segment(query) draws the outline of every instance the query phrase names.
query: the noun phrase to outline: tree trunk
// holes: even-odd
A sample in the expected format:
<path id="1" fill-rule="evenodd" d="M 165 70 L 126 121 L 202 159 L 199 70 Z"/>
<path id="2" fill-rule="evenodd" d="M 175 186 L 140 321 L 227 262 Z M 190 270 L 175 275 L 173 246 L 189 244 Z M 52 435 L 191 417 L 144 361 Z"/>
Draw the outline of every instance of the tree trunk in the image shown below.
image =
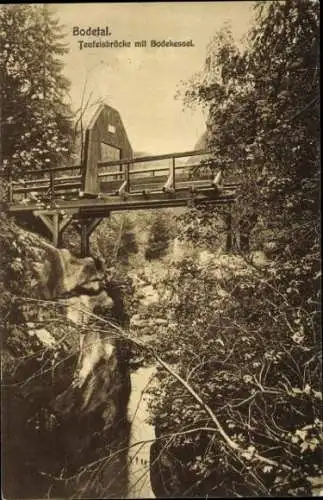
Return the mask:
<path id="1" fill-rule="evenodd" d="M 254 214 L 250 214 L 252 215 L 246 215 L 242 218 L 241 218 L 239 222 L 240 242 L 240 251 L 244 253 L 248 253 L 250 250 L 250 243 L 251 233 L 255 226 L 257 222 L 258 216 Z"/>

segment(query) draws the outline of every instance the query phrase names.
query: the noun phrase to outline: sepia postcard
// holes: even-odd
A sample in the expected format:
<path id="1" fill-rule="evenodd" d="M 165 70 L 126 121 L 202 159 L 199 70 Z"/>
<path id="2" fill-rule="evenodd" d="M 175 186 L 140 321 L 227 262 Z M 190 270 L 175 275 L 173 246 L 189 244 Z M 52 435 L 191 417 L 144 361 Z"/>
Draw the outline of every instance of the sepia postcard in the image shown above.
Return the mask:
<path id="1" fill-rule="evenodd" d="M 323 495 L 323 464 L 321 322 L 321 272 L 319 32 L 320 6 L 318 0 L 246 1 L 94 2 L 0 4 L 0 302 L 1 358 L 1 489 L 3 499 L 160 498 L 310 497 Z"/>

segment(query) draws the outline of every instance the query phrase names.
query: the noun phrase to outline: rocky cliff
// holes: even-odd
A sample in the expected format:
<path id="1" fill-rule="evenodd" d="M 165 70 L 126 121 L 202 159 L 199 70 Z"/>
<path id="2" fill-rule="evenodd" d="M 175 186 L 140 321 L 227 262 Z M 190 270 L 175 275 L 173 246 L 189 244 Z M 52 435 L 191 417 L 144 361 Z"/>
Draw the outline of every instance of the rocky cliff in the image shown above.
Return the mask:
<path id="1" fill-rule="evenodd" d="M 3 485 L 3 493 L 5 498 L 23 498 L 66 497 L 75 494 L 78 498 L 87 497 L 125 496 L 127 489 L 127 454 L 116 451 L 126 447 L 129 437 L 129 424 L 127 420 L 127 407 L 130 391 L 127 350 L 114 336 L 108 324 L 97 320 L 98 315 L 106 320 L 117 322 L 115 302 L 107 291 L 109 284 L 105 282 L 102 266 L 91 258 L 77 259 L 66 250 L 57 250 L 40 238 L 19 228 L 1 216 L 0 255 L 0 294 L 2 353 Z"/>

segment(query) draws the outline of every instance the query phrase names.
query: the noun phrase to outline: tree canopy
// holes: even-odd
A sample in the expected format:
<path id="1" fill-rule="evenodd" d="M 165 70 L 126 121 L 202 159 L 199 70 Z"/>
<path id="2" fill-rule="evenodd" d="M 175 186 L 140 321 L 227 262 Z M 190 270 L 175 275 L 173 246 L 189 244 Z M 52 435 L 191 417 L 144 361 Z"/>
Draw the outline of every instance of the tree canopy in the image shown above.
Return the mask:
<path id="1" fill-rule="evenodd" d="M 309 493 L 308 477 L 322 474 L 321 355 L 319 300 L 320 288 L 319 135 L 319 2 L 288 0 L 283 2 L 258 2 L 255 7 L 254 23 L 242 48 L 236 44 L 228 26 L 219 32 L 209 44 L 203 73 L 194 76 L 184 90 L 184 102 L 188 105 L 202 105 L 208 112 L 208 141 L 218 168 L 241 183 L 240 197 L 233 211 L 239 231 L 236 259 L 227 257 L 206 268 L 190 258 L 174 271 L 172 304 L 165 304 L 165 310 L 172 313 L 176 322 L 176 334 L 169 332 L 161 347 L 180 372 L 218 417 L 230 440 L 223 440 L 217 431 L 206 430 L 213 424 L 203 408 L 183 393 L 183 387 L 164 371 L 159 372 L 162 386 L 155 401 L 155 420 L 162 432 L 174 431 L 181 433 L 172 441 L 172 452 L 185 471 L 181 489 L 171 494 L 210 495 L 294 495 Z M 211 208 L 190 214 L 199 218 L 200 244 L 212 247 L 219 224 Z M 251 259 L 250 250 L 264 250 L 268 261 L 259 267 Z M 241 244 L 241 236 L 248 233 L 252 241 L 250 246 Z M 183 220 L 183 234 L 190 234 L 192 223 Z"/>
<path id="2" fill-rule="evenodd" d="M 0 99 L 1 141 L 2 161 L 11 165 L 13 174 L 18 175 L 24 170 L 41 168 L 57 165 L 65 159 L 70 147 L 71 139 L 71 114 L 67 99 L 69 86 L 69 82 L 63 75 L 63 65 L 62 56 L 68 51 L 63 41 L 64 35 L 57 19 L 49 6 L 43 5 L 12 5 L 0 7 L 0 60 L 1 90 Z"/>

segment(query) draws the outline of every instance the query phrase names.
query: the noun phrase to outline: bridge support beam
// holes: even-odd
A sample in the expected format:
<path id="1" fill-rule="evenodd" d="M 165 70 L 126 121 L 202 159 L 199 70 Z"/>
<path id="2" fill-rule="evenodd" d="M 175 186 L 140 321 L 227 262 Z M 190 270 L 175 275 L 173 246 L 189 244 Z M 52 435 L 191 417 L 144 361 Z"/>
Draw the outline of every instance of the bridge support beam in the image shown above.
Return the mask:
<path id="1" fill-rule="evenodd" d="M 38 216 L 51 235 L 52 244 L 57 248 L 62 247 L 62 234 L 63 232 L 71 221 L 73 217 L 65 215 L 63 215 L 58 212 L 48 213 L 43 213 L 39 211 L 34 211 L 34 215 Z"/>
<path id="2" fill-rule="evenodd" d="M 96 218 L 94 219 L 86 219 L 82 220 L 82 219 L 78 222 L 80 222 L 79 231 L 81 239 L 81 257 L 85 257 L 89 256 L 90 252 L 90 237 L 92 233 L 98 226 L 102 220 L 102 218 Z"/>
<path id="3" fill-rule="evenodd" d="M 233 247 L 233 242 L 232 223 L 232 218 L 231 209 L 226 215 L 226 250 L 227 252 L 231 252 Z"/>

